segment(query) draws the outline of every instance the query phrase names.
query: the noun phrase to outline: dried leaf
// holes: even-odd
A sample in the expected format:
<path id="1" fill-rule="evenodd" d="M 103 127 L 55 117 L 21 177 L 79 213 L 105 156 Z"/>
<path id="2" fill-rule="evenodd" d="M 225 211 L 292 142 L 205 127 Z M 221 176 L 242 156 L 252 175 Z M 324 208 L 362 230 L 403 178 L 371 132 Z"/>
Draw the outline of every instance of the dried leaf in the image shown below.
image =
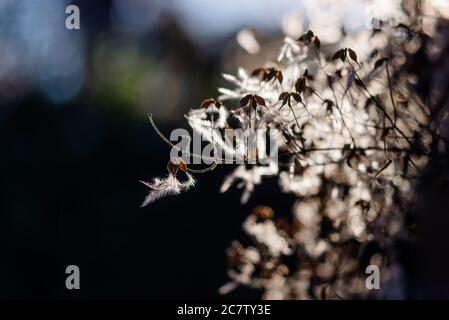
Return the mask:
<path id="1" fill-rule="evenodd" d="M 258 205 L 252 210 L 251 214 L 259 218 L 264 219 L 272 219 L 274 214 L 273 210 L 269 207 L 268 206 Z"/>
<path id="2" fill-rule="evenodd" d="M 343 56 L 344 50 L 345 49 L 339 49 L 339 50 L 335 52 L 332 58 L 332 61 L 338 59 L 344 60 Z"/>
<path id="3" fill-rule="evenodd" d="M 290 97 L 290 95 L 288 95 L 288 96 L 284 98 L 282 103 L 281 108 L 286 105 L 289 101 Z"/>
<path id="4" fill-rule="evenodd" d="M 274 78 L 275 76 L 275 71 L 271 68 L 266 70 L 263 78 L 264 81 L 268 81 Z"/>
<path id="5" fill-rule="evenodd" d="M 293 92 L 292 91 L 291 95 L 294 99 L 296 102 L 301 102 L 302 100 L 300 94 Z"/>
<path id="6" fill-rule="evenodd" d="M 283 79 L 283 75 L 281 71 L 277 71 L 276 74 L 276 79 L 282 84 Z"/>
<path id="7" fill-rule="evenodd" d="M 288 92 L 282 92 L 280 95 L 278 100 L 283 100 L 290 95 Z"/>
<path id="8" fill-rule="evenodd" d="M 245 96 L 240 100 L 240 107 L 243 107 L 247 105 L 252 96 L 253 95 L 249 94 Z"/>
<path id="9" fill-rule="evenodd" d="M 315 37 L 314 42 L 315 45 L 318 50 L 320 50 L 321 44 L 321 43 L 318 37 Z"/>
<path id="10" fill-rule="evenodd" d="M 254 95 L 254 98 L 258 105 L 266 106 L 265 100 L 260 96 L 256 95 Z"/>
<path id="11" fill-rule="evenodd" d="M 349 48 L 347 48 L 350 58 L 357 63 L 358 63 L 357 55 L 355 51 Z"/>
<path id="12" fill-rule="evenodd" d="M 295 85 L 295 88 L 298 93 L 300 93 L 304 92 L 305 86 L 305 78 L 302 77 L 298 79 Z"/>
<path id="13" fill-rule="evenodd" d="M 217 102 L 214 100 L 216 99 L 210 98 L 203 100 L 200 105 L 200 108 L 207 108 L 211 105 Z"/>
<path id="14" fill-rule="evenodd" d="M 378 59 L 375 63 L 374 69 L 376 69 L 382 66 L 384 63 L 385 62 L 387 61 L 387 58 L 383 57 L 383 58 Z"/>

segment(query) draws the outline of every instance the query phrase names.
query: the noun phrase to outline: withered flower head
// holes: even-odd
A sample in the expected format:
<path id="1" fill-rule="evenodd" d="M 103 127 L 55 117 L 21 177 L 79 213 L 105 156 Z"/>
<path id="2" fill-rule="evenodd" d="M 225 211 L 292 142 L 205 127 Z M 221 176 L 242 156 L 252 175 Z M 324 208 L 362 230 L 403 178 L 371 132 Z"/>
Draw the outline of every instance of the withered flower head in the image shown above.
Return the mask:
<path id="1" fill-rule="evenodd" d="M 151 189 L 152 189 L 145 199 L 141 206 L 143 207 L 149 204 L 162 197 L 170 195 L 174 195 L 178 194 L 182 191 L 186 191 L 195 185 L 195 180 L 192 175 L 188 173 L 186 164 L 182 160 L 178 159 L 173 159 L 168 162 L 167 167 L 168 174 L 166 178 L 154 178 L 152 182 L 140 181 L 145 185 Z M 187 176 L 187 180 L 182 182 L 177 179 L 177 175 L 180 169 Z"/>

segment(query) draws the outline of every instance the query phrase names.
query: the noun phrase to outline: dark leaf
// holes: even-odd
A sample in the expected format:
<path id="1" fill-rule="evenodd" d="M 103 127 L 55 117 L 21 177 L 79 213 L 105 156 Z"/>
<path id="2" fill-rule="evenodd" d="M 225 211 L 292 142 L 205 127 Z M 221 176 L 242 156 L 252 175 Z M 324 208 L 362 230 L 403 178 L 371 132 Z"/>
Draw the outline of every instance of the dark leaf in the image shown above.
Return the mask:
<path id="1" fill-rule="evenodd" d="M 282 103 L 281 108 L 287 104 L 287 102 L 289 102 L 290 95 L 288 95 L 288 96 L 284 98 Z"/>
<path id="2" fill-rule="evenodd" d="M 302 77 L 298 79 L 295 85 L 295 88 L 298 93 L 302 93 L 304 91 L 305 87 L 305 78 Z"/>
<path id="3" fill-rule="evenodd" d="M 387 59 L 388 58 L 383 57 L 385 58 L 382 58 L 378 59 L 375 63 L 374 69 L 376 69 L 382 66 L 385 61 L 386 63 Z"/>
<path id="4" fill-rule="evenodd" d="M 353 50 L 349 48 L 348 49 L 347 48 L 349 55 L 352 60 L 358 63 L 357 56 L 356 52 Z"/>
<path id="5" fill-rule="evenodd" d="M 282 92 L 279 97 L 279 100 L 283 100 L 284 99 L 290 95 L 288 92 Z"/>
<path id="6" fill-rule="evenodd" d="M 321 45 L 320 41 L 318 37 L 315 37 L 314 42 L 315 45 L 318 50 L 320 49 Z"/>
<path id="7" fill-rule="evenodd" d="M 254 95 L 254 98 L 258 105 L 261 105 L 266 106 L 265 100 L 260 96 L 256 95 Z"/>
<path id="8" fill-rule="evenodd" d="M 245 96 L 240 100 L 240 107 L 243 107 L 247 105 L 252 96 L 253 95 L 249 94 Z"/>
<path id="9" fill-rule="evenodd" d="M 294 99 L 296 102 L 301 102 L 302 100 L 300 94 L 293 92 L 292 91 L 291 95 Z"/>
<path id="10" fill-rule="evenodd" d="M 344 51 L 344 49 L 339 49 L 341 50 L 336 51 L 333 56 L 332 59 L 333 60 L 340 59 L 345 60 L 343 59 L 342 59 Z"/>

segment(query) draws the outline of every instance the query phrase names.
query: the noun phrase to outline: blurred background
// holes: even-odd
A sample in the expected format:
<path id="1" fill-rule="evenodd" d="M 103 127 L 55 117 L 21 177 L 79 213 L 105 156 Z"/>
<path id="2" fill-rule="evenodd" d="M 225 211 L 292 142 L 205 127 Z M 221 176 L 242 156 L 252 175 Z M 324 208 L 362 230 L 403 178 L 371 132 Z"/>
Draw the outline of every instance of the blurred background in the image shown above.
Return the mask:
<path id="1" fill-rule="evenodd" d="M 286 27 L 294 34 L 301 34 L 303 23 L 296 15 L 304 10 L 301 2 L 288 0 L 276 1 L 139 0 L 123 1 L 0 0 L 0 165 L 2 169 L 0 181 L 0 298 L 70 298 L 218 298 L 217 289 L 227 282 L 225 249 L 234 238 L 242 236 L 241 224 L 250 208 L 262 198 L 280 211 L 290 212 L 294 197 L 278 194 L 275 180 L 264 185 L 244 208 L 240 203 L 240 191 L 218 193 L 224 176 L 232 167 L 220 169 L 200 177 L 197 189 L 179 196 L 163 199 L 145 208 L 139 207 L 149 189 L 137 182 L 164 174 L 170 149 L 154 133 L 146 117 L 150 111 L 165 134 L 178 127 L 187 127 L 183 114 L 209 96 L 217 96 L 216 86 L 224 85 L 220 72 L 235 72 L 238 65 L 257 65 L 258 61 L 248 59 L 249 54 L 261 55 L 259 45 L 253 38 L 254 34 L 268 43 L 279 44 Z M 65 289 L 65 267 L 71 264 L 79 266 L 81 273 L 81 291 Z M 80 7 L 80 30 L 67 30 L 65 9 L 70 3 Z M 226 297 L 259 298 L 260 292 L 240 289 Z M 295 18 L 286 22 L 285 15 Z"/>
<path id="2" fill-rule="evenodd" d="M 322 35 L 321 40 L 330 44 L 337 42 L 343 31 L 334 27 L 335 19 L 342 20 L 345 32 L 354 32 L 365 27 L 366 13 L 358 0 L 344 0 L 345 6 L 333 1 L 293 0 L 129 0 L 74 1 L 56 0 L 0 0 L 0 194 L 0 299 L 34 298 L 91 299 L 195 299 L 222 298 L 216 290 L 227 282 L 225 249 L 234 238 L 245 238 L 240 225 L 255 204 L 268 204 L 280 215 L 289 215 L 296 197 L 278 192 L 277 180 L 268 181 L 257 188 L 249 203 L 240 205 L 240 191 L 233 189 L 224 195 L 218 192 L 224 176 L 233 169 L 229 165 L 198 177 L 198 187 L 176 197 L 165 198 L 145 208 L 139 207 L 149 190 L 138 181 L 164 175 L 170 149 L 154 132 L 146 117 L 151 112 L 163 132 L 187 126 L 183 116 L 189 109 L 197 107 L 204 98 L 217 96 L 217 87 L 227 85 L 221 77 L 222 72 L 235 73 L 238 66 L 253 68 L 276 56 L 284 35 L 297 37 L 310 28 Z M 79 266 L 81 273 L 81 291 L 65 289 L 65 267 L 71 264 Z M 70 3 L 80 7 L 80 30 L 67 30 L 65 9 Z M 260 298 L 260 291 L 239 288 L 223 298 Z M 390 15 L 396 14 L 394 4 L 386 3 L 380 8 Z"/>

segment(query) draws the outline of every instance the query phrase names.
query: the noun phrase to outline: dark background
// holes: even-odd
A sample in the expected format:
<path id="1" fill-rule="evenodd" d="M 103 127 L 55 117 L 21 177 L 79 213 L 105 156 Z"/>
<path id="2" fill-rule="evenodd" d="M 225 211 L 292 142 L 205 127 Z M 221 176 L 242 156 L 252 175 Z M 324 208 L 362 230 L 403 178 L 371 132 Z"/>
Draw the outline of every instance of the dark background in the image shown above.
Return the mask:
<path id="1" fill-rule="evenodd" d="M 173 128 L 186 127 L 182 114 L 200 103 L 203 98 L 216 95 L 216 86 L 224 82 L 219 78 L 222 66 L 238 51 L 233 36 L 213 39 L 208 50 L 193 43 L 170 13 L 162 13 L 151 29 L 139 34 L 116 30 L 111 21 L 112 1 L 74 1 L 81 9 L 82 46 L 84 54 L 84 84 L 71 98 L 57 98 L 66 78 L 56 78 L 49 82 L 33 78 L 42 63 L 54 63 L 68 54 L 63 43 L 52 35 L 40 40 L 39 28 L 29 30 L 34 47 L 22 47 L 13 23 L 0 25 L 20 59 L 16 66 L 18 72 L 4 77 L 0 84 L 0 191 L 0 299 L 155 298 L 218 298 L 217 289 L 227 282 L 225 249 L 234 238 L 242 238 L 241 223 L 255 203 L 268 203 L 281 213 L 289 214 L 294 199 L 290 196 L 279 196 L 275 180 L 260 188 L 247 206 L 240 205 L 240 191 L 235 189 L 220 195 L 219 189 L 224 177 L 233 167 L 227 166 L 197 177 L 199 186 L 178 196 L 164 198 L 145 208 L 139 207 L 149 190 L 138 181 L 165 175 L 169 149 L 154 132 L 145 115 L 154 111 L 156 120 L 166 134 Z M 156 82 L 156 92 L 136 108 L 131 91 L 122 92 L 123 83 L 130 86 L 139 85 L 128 73 L 137 72 L 146 63 L 139 61 L 136 66 L 106 76 L 118 81 L 110 83 L 98 80 L 95 50 L 106 37 L 138 51 L 137 59 L 151 58 L 154 65 L 149 72 L 151 78 L 154 68 L 159 74 L 171 76 Z M 65 287 L 65 267 L 71 263 L 80 267 L 81 289 L 69 291 Z M 78 31 L 65 30 L 64 24 L 50 25 L 48 29 L 57 28 L 65 41 L 80 42 Z M 1 8 L 3 16 L 13 21 L 24 17 L 13 2 Z M 261 292 L 241 288 L 225 297 L 259 298 Z M 33 49 L 40 50 L 47 45 L 46 41 L 56 41 L 56 49 L 33 61 Z M 104 55 L 105 59 L 124 49 L 117 45 Z M 64 11 L 57 13 L 64 23 Z M 104 61 L 106 69 L 115 64 Z M 172 88 L 174 80 L 178 80 L 176 90 Z M 22 65 L 30 65 L 24 72 Z M 170 99 L 178 94 L 174 103 Z"/>

